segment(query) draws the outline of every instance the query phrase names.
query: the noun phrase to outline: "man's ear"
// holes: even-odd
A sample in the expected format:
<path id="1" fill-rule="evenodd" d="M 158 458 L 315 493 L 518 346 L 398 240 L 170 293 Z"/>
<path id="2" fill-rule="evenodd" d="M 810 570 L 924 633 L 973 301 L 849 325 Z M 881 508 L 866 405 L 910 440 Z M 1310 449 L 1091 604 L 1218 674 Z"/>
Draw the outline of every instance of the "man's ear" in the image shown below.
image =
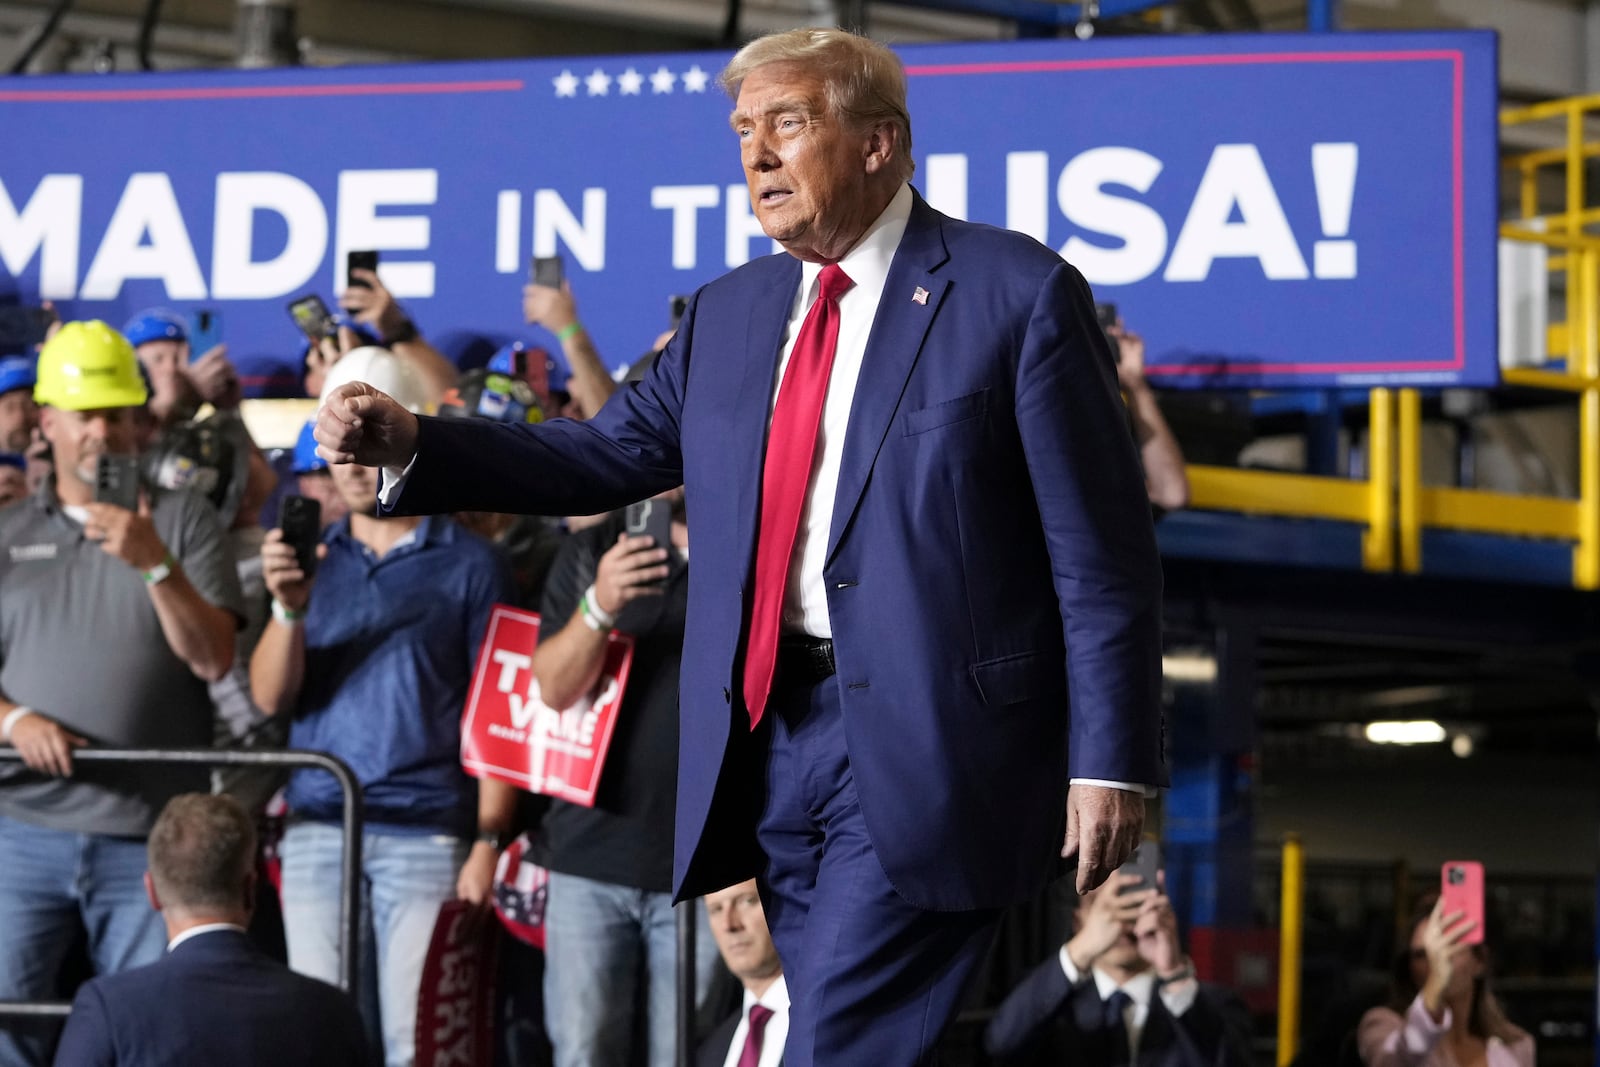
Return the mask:
<path id="1" fill-rule="evenodd" d="M 883 122 L 874 126 L 869 130 L 866 142 L 864 164 L 866 173 L 873 174 L 884 172 L 897 157 L 901 149 L 898 136 L 898 129 L 891 123 Z"/>
<path id="2" fill-rule="evenodd" d="M 148 870 L 143 873 L 143 883 L 147 897 L 153 909 L 158 912 L 163 911 L 163 905 L 159 897 L 153 878 Z"/>

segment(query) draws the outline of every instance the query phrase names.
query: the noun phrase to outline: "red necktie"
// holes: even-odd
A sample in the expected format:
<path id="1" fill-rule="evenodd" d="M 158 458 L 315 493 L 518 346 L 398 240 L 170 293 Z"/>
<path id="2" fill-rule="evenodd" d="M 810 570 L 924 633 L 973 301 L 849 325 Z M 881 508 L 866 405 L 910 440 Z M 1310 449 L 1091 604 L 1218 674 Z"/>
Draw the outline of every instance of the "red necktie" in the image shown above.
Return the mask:
<path id="1" fill-rule="evenodd" d="M 761 1055 L 764 1033 L 767 1023 L 773 1014 L 772 1010 L 756 1002 L 749 1008 L 749 1022 L 746 1040 L 736 1067 L 758 1067 Z"/>
<path id="2" fill-rule="evenodd" d="M 811 473 L 822 409 L 835 352 L 840 320 L 838 297 L 854 284 L 837 264 L 828 264 L 819 275 L 819 294 L 808 312 L 792 350 L 773 412 L 764 466 L 756 560 L 744 673 L 744 693 L 752 730 L 759 724 L 773 683 L 785 587 Z"/>

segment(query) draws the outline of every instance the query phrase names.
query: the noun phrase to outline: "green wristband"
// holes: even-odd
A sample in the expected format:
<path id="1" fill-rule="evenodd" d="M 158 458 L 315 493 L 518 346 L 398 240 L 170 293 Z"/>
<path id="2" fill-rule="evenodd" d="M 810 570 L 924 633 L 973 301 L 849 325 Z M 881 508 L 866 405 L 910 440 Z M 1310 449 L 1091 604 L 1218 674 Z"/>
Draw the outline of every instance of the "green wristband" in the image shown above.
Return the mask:
<path id="1" fill-rule="evenodd" d="M 564 343 L 583 330 L 584 328 L 581 322 L 575 321 L 563 327 L 557 332 L 557 336 L 560 341 Z"/>

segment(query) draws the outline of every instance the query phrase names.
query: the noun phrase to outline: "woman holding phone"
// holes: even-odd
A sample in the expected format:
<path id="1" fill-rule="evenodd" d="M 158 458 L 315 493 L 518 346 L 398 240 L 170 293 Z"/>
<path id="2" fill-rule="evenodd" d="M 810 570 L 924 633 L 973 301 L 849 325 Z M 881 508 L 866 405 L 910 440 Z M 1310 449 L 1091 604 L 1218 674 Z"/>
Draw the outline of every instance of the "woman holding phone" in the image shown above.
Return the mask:
<path id="1" fill-rule="evenodd" d="M 1534 1038 L 1508 1021 L 1491 990 L 1486 946 L 1468 943 L 1478 924 L 1460 911 L 1448 910 L 1442 899 L 1423 909 L 1412 923 L 1408 949 L 1395 961 L 1391 1006 L 1372 1008 L 1362 1019 L 1358 1032 L 1359 1051 L 1366 1067 L 1535 1067 Z"/>

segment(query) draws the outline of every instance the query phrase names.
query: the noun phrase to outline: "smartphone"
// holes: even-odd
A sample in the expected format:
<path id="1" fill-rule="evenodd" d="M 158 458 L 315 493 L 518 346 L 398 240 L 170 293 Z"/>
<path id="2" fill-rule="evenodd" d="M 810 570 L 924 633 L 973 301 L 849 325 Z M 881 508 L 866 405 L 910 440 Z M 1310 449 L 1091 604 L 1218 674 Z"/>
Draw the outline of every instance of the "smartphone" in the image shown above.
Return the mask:
<path id="1" fill-rule="evenodd" d="M 94 498 L 96 502 L 112 504 L 129 511 L 138 510 L 140 486 L 138 457 L 103 453 L 97 458 Z"/>
<path id="2" fill-rule="evenodd" d="M 294 547 L 299 568 L 307 578 L 314 576 L 317 565 L 317 548 L 320 543 L 321 533 L 320 503 L 315 499 L 291 494 L 283 499 L 280 512 L 280 526 L 284 542 Z"/>
<path id="3" fill-rule="evenodd" d="M 669 297 L 670 328 L 676 330 L 680 324 L 683 315 L 686 309 L 689 298 L 685 295 L 678 294 Z"/>
<path id="4" fill-rule="evenodd" d="M 299 298 L 288 305 L 289 312 L 296 325 L 307 338 L 314 344 L 327 337 L 337 336 L 337 322 L 320 296 L 313 294 Z"/>
<path id="5" fill-rule="evenodd" d="M 376 272 L 379 261 L 379 253 L 375 250 L 359 250 L 347 252 L 347 261 L 346 282 L 347 288 L 371 288 L 370 283 L 355 276 L 355 270 L 362 270 Z"/>
<path id="6" fill-rule="evenodd" d="M 1158 874 L 1161 869 L 1162 856 L 1159 842 L 1153 839 L 1145 839 L 1139 844 L 1130 858 L 1118 869 L 1117 873 L 1137 875 L 1141 880 L 1136 884 L 1130 884 L 1123 892 L 1130 892 L 1158 888 Z"/>
<path id="7" fill-rule="evenodd" d="M 555 288 L 561 288 L 564 278 L 564 269 L 562 257 L 558 256 L 537 256 L 533 258 L 530 273 L 531 284 Z"/>
<path id="8" fill-rule="evenodd" d="M 221 313 L 212 309 L 198 309 L 189 316 L 189 341 L 191 362 L 195 361 L 223 342 Z"/>
<path id="9" fill-rule="evenodd" d="M 1465 944 L 1474 945 L 1483 943 L 1485 935 L 1484 867 L 1479 861 L 1447 861 L 1441 867 L 1440 890 L 1444 913 L 1463 912 L 1468 920 L 1476 921 L 1476 927 L 1464 940 Z"/>
<path id="10" fill-rule="evenodd" d="M 13 306 L 0 307 L 0 353 L 25 352 L 42 343 L 49 328 L 56 321 L 54 312 L 42 306 Z"/>
<path id="11" fill-rule="evenodd" d="M 671 504 L 658 499 L 649 499 L 628 505 L 625 514 L 625 531 L 630 536 L 650 536 L 655 547 L 670 547 Z M 663 582 L 648 583 L 648 588 L 658 588 Z"/>

